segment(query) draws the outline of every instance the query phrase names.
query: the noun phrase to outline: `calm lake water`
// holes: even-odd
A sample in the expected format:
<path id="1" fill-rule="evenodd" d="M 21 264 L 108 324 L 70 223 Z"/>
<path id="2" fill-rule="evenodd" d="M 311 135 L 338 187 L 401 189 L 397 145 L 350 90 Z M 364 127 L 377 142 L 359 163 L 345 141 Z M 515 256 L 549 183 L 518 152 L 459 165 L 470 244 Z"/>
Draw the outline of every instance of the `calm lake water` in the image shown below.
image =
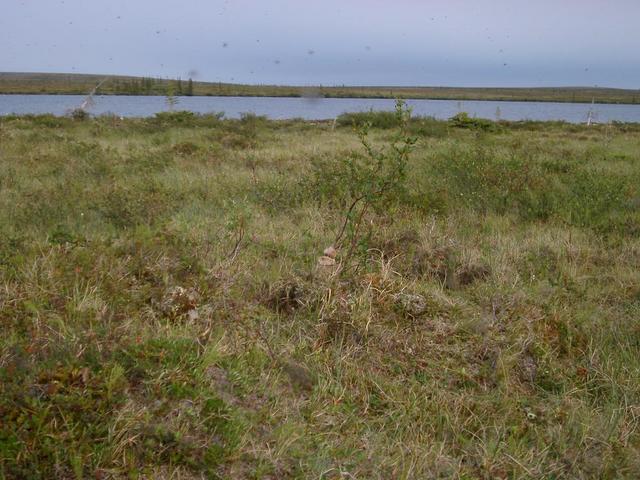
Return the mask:
<path id="1" fill-rule="evenodd" d="M 593 119 L 598 122 L 620 121 L 625 122 L 640 122 L 640 105 L 590 104 L 581 104 L 534 102 L 457 101 L 447 100 L 408 100 L 414 115 L 446 119 L 462 111 L 481 118 L 496 119 L 498 115 L 503 120 L 561 120 L 574 123 L 586 122 L 590 109 L 593 109 Z M 199 113 L 224 112 L 227 118 L 237 118 L 243 113 L 249 112 L 275 119 L 302 118 L 312 120 L 331 119 L 345 112 L 376 110 L 394 110 L 394 100 L 378 99 L 324 99 L 253 97 L 180 97 L 176 110 L 188 110 Z M 85 96 L 69 95 L 0 95 L 0 115 L 15 114 L 34 114 L 49 113 L 57 115 L 64 115 L 81 104 Z M 110 114 L 126 117 L 144 117 L 168 110 L 163 96 L 97 96 L 90 112 L 95 115 Z"/>

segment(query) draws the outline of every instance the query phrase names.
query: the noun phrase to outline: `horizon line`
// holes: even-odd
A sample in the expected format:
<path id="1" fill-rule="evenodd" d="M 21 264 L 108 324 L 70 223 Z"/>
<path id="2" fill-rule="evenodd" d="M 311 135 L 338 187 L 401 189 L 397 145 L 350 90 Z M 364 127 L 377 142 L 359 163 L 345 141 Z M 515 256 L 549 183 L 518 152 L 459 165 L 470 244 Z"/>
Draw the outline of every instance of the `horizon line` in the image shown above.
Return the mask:
<path id="1" fill-rule="evenodd" d="M 113 77 L 136 78 L 151 78 L 168 81 L 169 80 L 175 81 L 180 80 L 188 81 L 190 78 L 194 83 L 215 84 L 235 85 L 244 86 L 265 86 L 299 88 L 389 88 L 407 89 L 416 88 L 421 88 L 444 89 L 448 88 L 471 89 L 494 89 L 507 90 L 536 89 L 542 90 L 555 89 L 590 89 L 632 91 L 640 91 L 640 88 L 628 88 L 612 86 L 594 85 L 566 85 L 544 86 L 470 86 L 448 85 L 385 85 L 363 84 L 312 84 L 304 85 L 288 84 L 266 83 L 248 83 L 194 79 L 193 77 L 170 77 L 124 74 L 119 74 L 64 72 L 26 71 L 0 71 L 0 75 L 56 75 Z"/>

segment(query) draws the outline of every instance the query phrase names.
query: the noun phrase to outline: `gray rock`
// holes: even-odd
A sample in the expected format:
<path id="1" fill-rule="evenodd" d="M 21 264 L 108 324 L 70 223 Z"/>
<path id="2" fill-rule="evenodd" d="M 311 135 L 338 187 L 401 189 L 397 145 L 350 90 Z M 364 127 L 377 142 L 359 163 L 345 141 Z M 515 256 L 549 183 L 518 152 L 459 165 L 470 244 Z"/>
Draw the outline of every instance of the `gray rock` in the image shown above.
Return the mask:
<path id="1" fill-rule="evenodd" d="M 417 317 L 427 313 L 428 305 L 427 299 L 423 296 L 418 294 L 400 293 L 395 296 L 395 300 L 398 307 L 406 314 L 413 317 Z"/>

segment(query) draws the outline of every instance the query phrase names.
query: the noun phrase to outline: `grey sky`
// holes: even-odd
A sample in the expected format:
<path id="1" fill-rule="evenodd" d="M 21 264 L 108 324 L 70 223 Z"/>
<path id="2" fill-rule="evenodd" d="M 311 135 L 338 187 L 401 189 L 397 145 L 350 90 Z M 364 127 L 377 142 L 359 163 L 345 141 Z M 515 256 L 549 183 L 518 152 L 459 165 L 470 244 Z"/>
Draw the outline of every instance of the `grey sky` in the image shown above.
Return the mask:
<path id="1" fill-rule="evenodd" d="M 204 80 L 252 83 L 307 84 L 510 86 L 591 85 L 640 88 L 640 0 L 459 0 L 437 1 L 399 0 L 326 0 L 313 2 L 302 0 L 108 0 L 4 0 L 0 20 L 0 71 L 106 73 L 169 77 L 182 76 Z"/>

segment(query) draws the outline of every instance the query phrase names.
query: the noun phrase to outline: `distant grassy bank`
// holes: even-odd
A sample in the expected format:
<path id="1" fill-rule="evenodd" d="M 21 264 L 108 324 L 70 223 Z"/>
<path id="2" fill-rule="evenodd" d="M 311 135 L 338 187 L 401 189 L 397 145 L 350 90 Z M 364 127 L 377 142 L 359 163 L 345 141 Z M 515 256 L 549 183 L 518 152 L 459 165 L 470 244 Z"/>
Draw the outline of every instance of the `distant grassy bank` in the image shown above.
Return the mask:
<path id="1" fill-rule="evenodd" d="M 269 85 L 250 85 L 191 81 L 187 79 L 173 80 L 139 77 L 69 74 L 27 73 L 0 73 L 0 94 L 87 94 L 100 82 L 107 78 L 97 93 L 105 95 L 166 95 L 170 88 L 177 95 L 212 96 L 259 96 L 284 97 L 319 96 L 329 98 L 388 98 L 466 100 L 523 101 L 599 103 L 640 104 L 640 90 L 631 90 L 608 88 L 571 87 L 549 88 L 466 88 L 444 87 L 388 87 L 380 86 L 360 87 L 356 86 L 304 87 Z"/>
<path id="2" fill-rule="evenodd" d="M 9 116 L 0 118 L 0 479 L 188 479 L 419 479 L 430 478 L 507 479 L 640 479 L 640 124 L 591 126 L 533 122 L 497 123 L 460 116 L 448 122 L 425 119 L 411 120 L 398 143 L 399 118 L 388 112 L 345 115 L 334 122 L 272 121 L 249 114 L 235 121 L 177 111 L 146 119 Z"/>

